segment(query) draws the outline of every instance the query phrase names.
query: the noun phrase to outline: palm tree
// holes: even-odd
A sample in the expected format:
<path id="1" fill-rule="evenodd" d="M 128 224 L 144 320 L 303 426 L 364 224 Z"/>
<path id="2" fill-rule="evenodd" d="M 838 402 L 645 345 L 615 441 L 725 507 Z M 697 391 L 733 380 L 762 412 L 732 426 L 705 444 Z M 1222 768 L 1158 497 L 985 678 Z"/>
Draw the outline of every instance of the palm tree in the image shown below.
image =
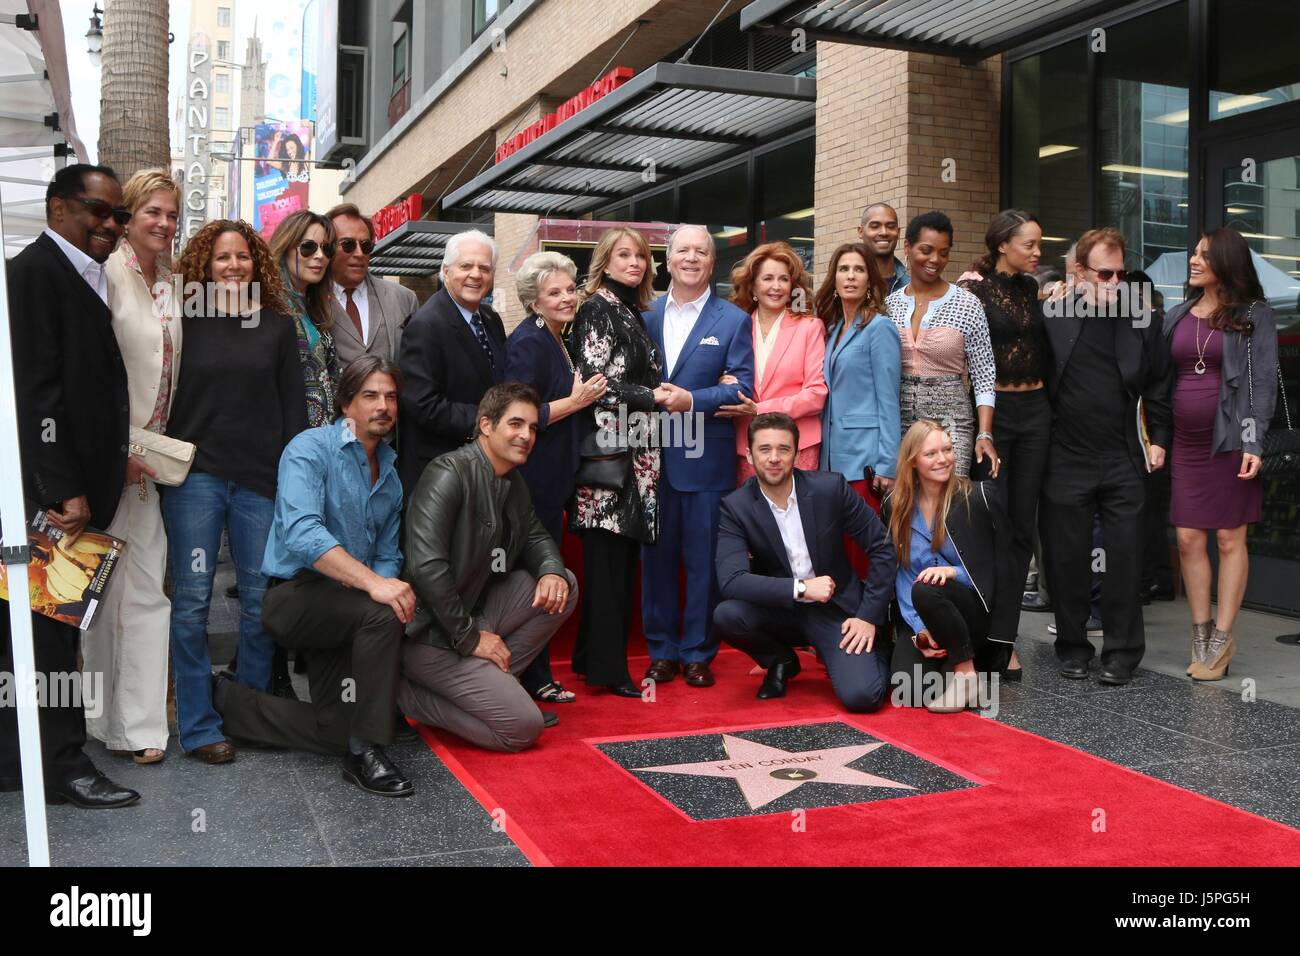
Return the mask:
<path id="1" fill-rule="evenodd" d="M 170 166 L 170 143 L 168 119 L 169 0 L 104 0 L 101 113 L 98 161 L 113 167 L 123 181 L 139 169 Z"/>

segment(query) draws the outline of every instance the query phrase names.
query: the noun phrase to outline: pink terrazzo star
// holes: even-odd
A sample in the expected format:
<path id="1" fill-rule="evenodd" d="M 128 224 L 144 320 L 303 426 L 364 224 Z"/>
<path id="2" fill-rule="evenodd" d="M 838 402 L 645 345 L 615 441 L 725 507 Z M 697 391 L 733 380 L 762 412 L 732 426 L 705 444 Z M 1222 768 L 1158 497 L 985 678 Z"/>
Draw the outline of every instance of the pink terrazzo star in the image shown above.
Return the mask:
<path id="1" fill-rule="evenodd" d="M 640 772 L 669 773 L 713 777 L 729 777 L 737 782 L 750 809 L 758 809 L 807 783 L 825 783 L 913 790 L 912 786 L 850 768 L 846 765 L 883 746 L 883 742 L 810 751 L 790 752 L 723 733 L 724 747 L 728 760 L 691 763 L 634 769 Z"/>

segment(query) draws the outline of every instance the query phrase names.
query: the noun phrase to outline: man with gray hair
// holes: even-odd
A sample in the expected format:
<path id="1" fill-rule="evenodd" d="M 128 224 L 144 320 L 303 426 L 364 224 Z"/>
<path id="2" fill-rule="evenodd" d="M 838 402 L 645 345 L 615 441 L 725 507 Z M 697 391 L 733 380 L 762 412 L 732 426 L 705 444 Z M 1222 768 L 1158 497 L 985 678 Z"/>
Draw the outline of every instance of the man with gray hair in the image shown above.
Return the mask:
<path id="1" fill-rule="evenodd" d="M 505 333 L 501 317 L 483 301 L 493 289 L 497 252 L 493 239 L 475 228 L 453 235 L 448 242 L 440 275 L 442 288 L 413 315 L 401 337 L 399 361 L 405 384 L 401 399 L 402 426 L 399 441 L 399 470 L 403 487 L 409 496 L 425 467 L 431 460 L 468 442 L 474 433 L 478 403 L 489 388 L 502 381 L 505 365 Z"/>

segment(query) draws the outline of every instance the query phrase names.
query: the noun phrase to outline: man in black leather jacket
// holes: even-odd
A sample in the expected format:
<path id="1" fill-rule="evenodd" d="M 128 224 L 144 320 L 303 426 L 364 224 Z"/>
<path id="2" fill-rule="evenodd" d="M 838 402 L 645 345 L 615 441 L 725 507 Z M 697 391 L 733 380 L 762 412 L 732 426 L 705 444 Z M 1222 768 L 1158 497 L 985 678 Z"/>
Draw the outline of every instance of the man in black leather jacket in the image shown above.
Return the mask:
<path id="1" fill-rule="evenodd" d="M 443 728 L 487 749 L 515 752 L 532 745 L 543 729 L 543 716 L 517 679 L 576 607 L 578 589 L 575 577 L 565 567 L 556 543 L 535 515 L 525 480 L 515 471 L 531 454 L 537 433 L 539 399 L 535 389 L 519 382 L 490 387 L 477 408 L 478 436 L 471 442 L 430 462 L 417 483 L 406 513 L 404 578 L 414 587 L 418 603 L 408 628 L 397 701 L 402 712 L 430 726 Z"/>

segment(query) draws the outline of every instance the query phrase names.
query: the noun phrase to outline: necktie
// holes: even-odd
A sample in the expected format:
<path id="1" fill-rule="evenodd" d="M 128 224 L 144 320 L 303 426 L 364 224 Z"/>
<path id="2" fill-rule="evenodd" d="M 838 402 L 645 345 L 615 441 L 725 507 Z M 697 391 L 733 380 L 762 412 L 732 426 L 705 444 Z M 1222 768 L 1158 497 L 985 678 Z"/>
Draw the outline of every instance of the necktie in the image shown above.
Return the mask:
<path id="1" fill-rule="evenodd" d="M 493 352 L 480 316 L 476 311 L 471 316 L 471 324 L 475 335 L 480 345 L 487 357 L 490 367 L 495 368 Z"/>
<path id="2" fill-rule="evenodd" d="M 346 301 L 345 310 L 354 325 L 360 340 L 365 344 L 365 337 L 359 310 L 353 298 L 354 289 L 345 289 L 346 297 Z"/>

